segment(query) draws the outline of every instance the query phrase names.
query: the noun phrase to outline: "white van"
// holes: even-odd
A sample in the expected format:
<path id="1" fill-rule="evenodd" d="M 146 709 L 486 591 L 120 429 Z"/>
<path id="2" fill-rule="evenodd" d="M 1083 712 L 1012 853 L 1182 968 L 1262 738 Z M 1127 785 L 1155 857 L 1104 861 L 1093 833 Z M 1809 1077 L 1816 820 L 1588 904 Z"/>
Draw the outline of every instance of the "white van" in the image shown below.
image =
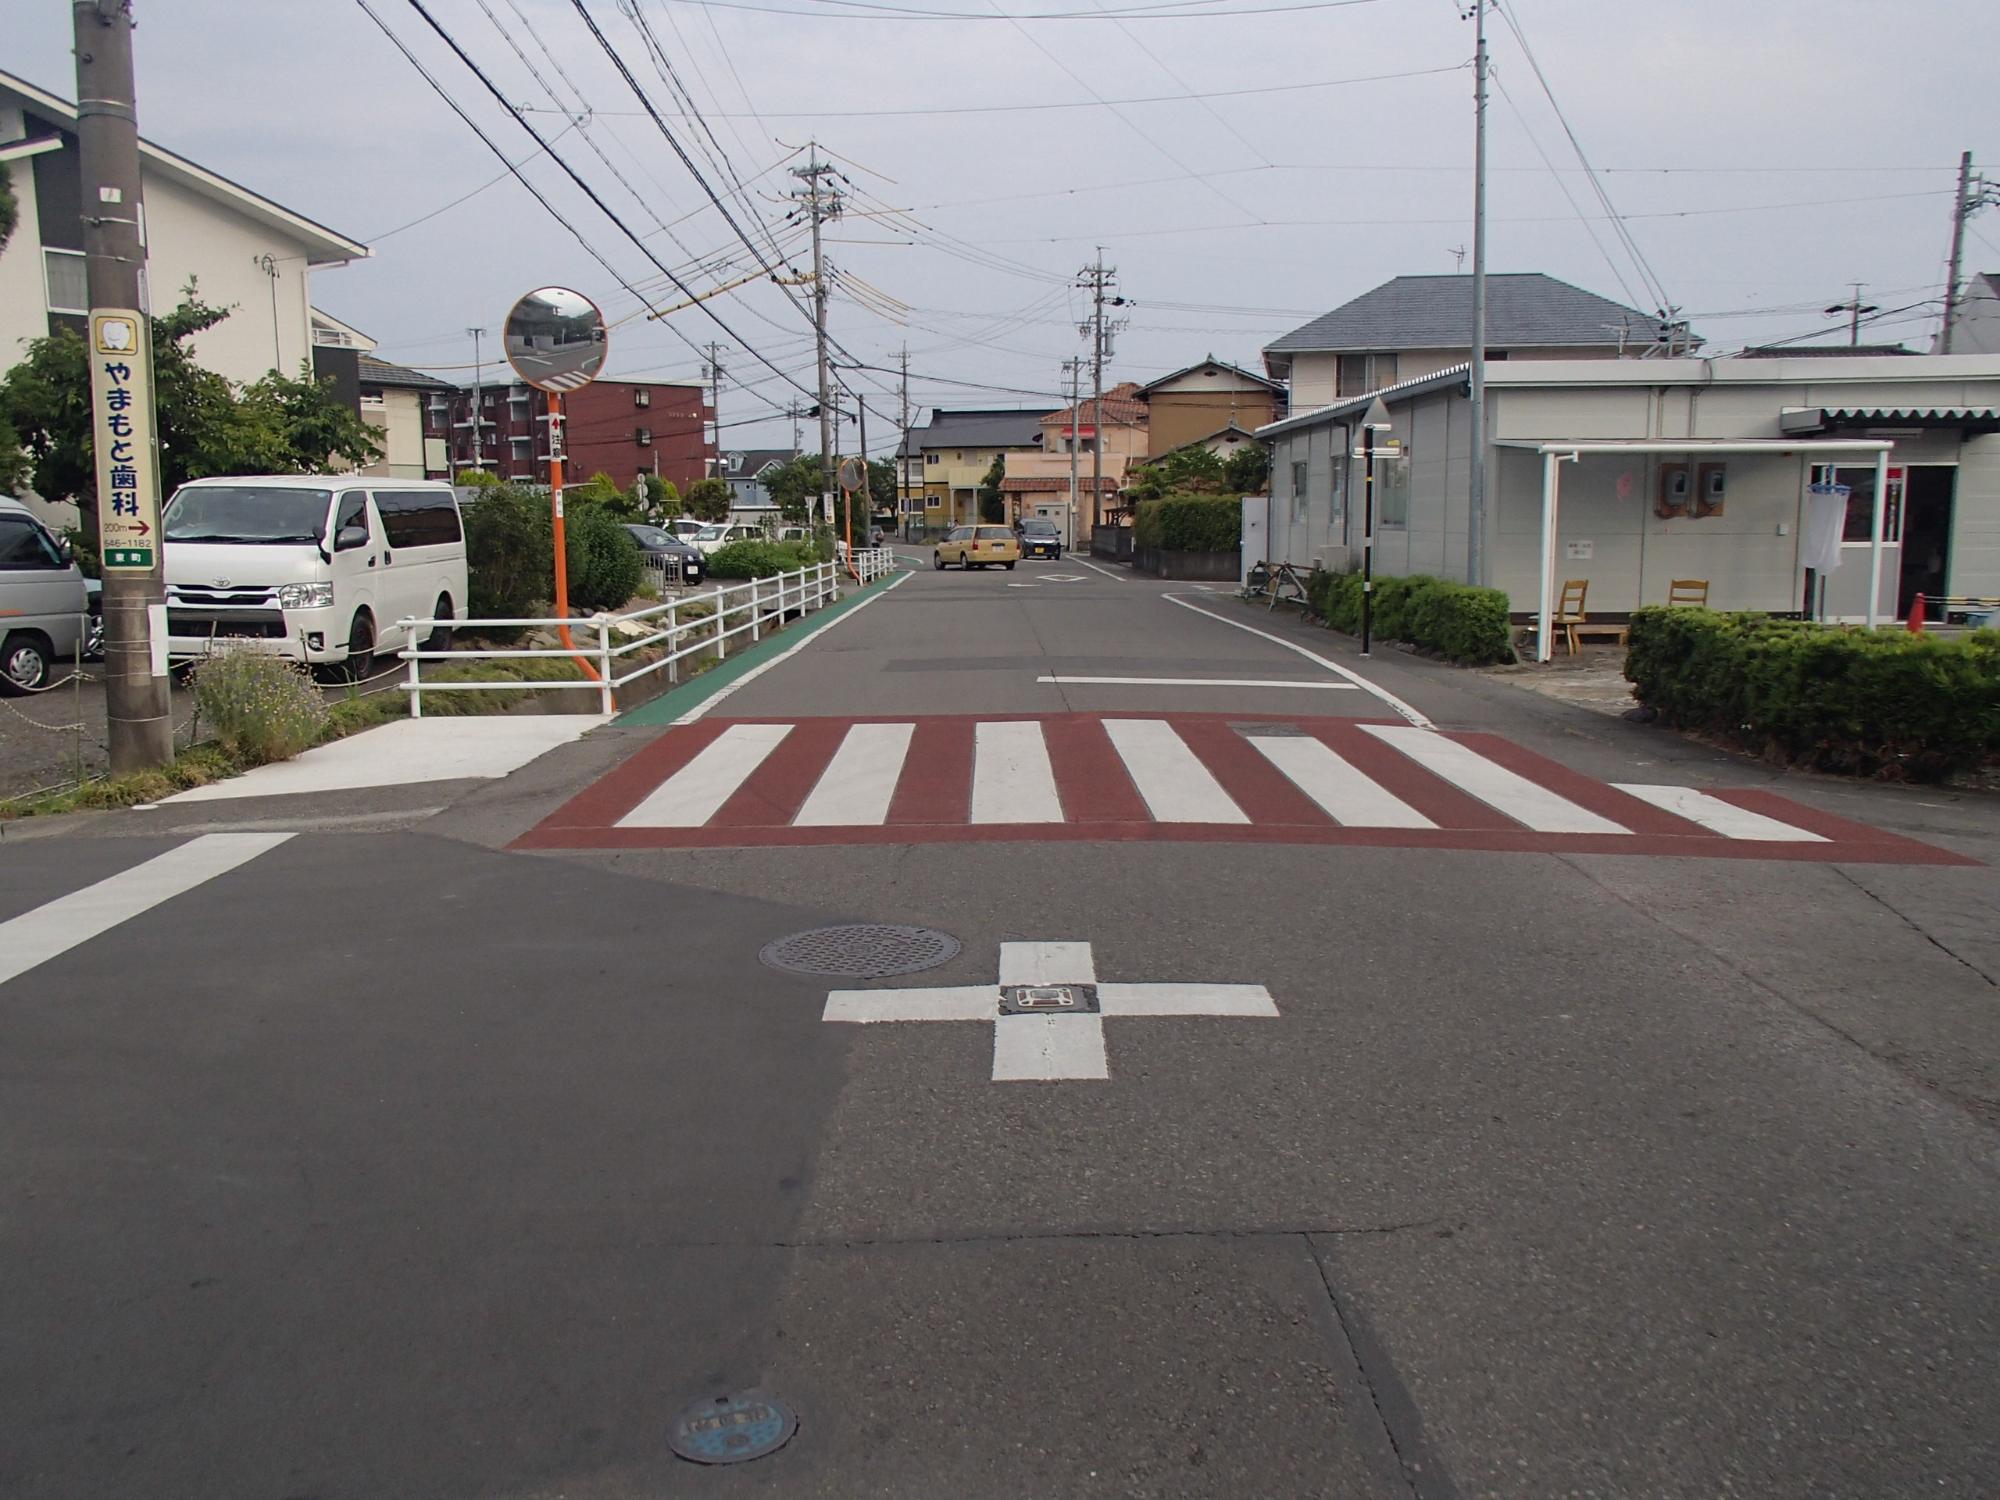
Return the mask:
<path id="1" fill-rule="evenodd" d="M 177 658 L 200 657 L 220 642 L 245 643 L 309 664 L 341 664 L 347 677 L 366 676 L 375 654 L 409 644 L 399 619 L 465 619 L 468 588 L 466 550 L 454 489 L 445 482 L 320 475 L 216 477 L 191 481 L 177 490 L 165 509 L 163 528 L 170 653 Z M 449 628 L 439 626 L 426 643 L 440 647 L 449 639 Z"/>
<path id="2" fill-rule="evenodd" d="M 72 558 L 68 542 L 54 538 L 24 504 L 0 496 L 0 693 L 15 695 L 36 691 L 50 685 L 53 660 L 78 654 L 88 632 L 86 583 Z"/>

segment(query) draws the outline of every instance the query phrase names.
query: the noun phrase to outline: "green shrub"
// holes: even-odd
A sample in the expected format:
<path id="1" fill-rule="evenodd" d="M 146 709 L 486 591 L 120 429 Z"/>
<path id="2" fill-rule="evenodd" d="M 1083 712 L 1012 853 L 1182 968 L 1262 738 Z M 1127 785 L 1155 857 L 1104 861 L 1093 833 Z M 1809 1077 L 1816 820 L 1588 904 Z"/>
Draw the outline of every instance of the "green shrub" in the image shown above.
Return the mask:
<path id="1" fill-rule="evenodd" d="M 532 616 L 553 594 L 552 520 L 548 501 L 528 494 L 513 485 L 498 484 L 485 487 L 480 495 L 462 506 L 469 574 L 469 616 L 473 619 L 520 618 Z"/>
<path id="2" fill-rule="evenodd" d="M 1226 552 L 1240 549 L 1242 516 L 1240 501 L 1236 497 L 1178 493 L 1140 502 L 1135 515 L 1134 540 L 1137 547 L 1173 551 Z"/>
<path id="3" fill-rule="evenodd" d="M 809 541 L 784 542 L 748 540 L 727 544 L 710 555 L 708 571 L 710 577 L 720 579 L 743 579 L 767 577 L 816 565 L 821 560 L 817 543 Z"/>
<path id="4" fill-rule="evenodd" d="M 1668 723 L 1705 732 L 1802 766 L 1895 779 L 1929 780 L 1973 766 L 2000 751 L 2000 632 L 1984 631 L 1953 639 L 1892 629 L 1873 632 L 1743 614 L 1654 607 L 1633 614 L 1626 670 L 1638 698 Z"/>
<path id="5" fill-rule="evenodd" d="M 633 598 L 644 567 L 638 545 L 613 511 L 600 504 L 586 503 L 565 510 L 568 600 L 571 606 L 588 611 L 620 610 Z"/>
<path id="6" fill-rule="evenodd" d="M 248 767 L 291 758 L 318 741 L 328 720 L 325 702 L 305 669 L 283 658 L 249 651 L 233 651 L 201 662 L 193 674 L 197 705 L 204 723 L 211 726 L 224 751 L 240 765 Z"/>
<path id="7" fill-rule="evenodd" d="M 1507 660 L 1511 652 L 1508 601 L 1503 592 L 1423 575 L 1375 578 L 1371 630 L 1374 637 L 1405 642 L 1465 665 L 1483 665 Z M 1308 604 L 1332 629 L 1358 635 L 1361 629 L 1363 590 L 1360 574 L 1320 572 L 1308 579 Z"/>

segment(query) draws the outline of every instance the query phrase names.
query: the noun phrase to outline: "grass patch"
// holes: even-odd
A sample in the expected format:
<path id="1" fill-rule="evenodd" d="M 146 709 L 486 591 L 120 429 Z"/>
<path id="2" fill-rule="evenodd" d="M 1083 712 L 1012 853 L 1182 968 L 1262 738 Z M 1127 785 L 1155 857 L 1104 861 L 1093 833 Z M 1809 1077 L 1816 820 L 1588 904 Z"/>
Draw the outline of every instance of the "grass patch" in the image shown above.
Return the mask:
<path id="1" fill-rule="evenodd" d="M 182 752 L 167 767 L 92 781 L 71 790 L 39 798 L 0 801 L 0 820 L 92 810 L 110 810 L 159 801 L 176 793 L 235 775 L 244 768 L 217 744 L 201 744 Z"/>

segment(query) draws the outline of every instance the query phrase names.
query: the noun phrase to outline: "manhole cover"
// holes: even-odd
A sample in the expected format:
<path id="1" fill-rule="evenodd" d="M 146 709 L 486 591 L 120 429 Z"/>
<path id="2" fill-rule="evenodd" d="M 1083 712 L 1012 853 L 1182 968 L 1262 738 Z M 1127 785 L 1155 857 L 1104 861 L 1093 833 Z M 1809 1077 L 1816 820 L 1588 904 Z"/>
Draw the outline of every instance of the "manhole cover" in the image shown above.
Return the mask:
<path id="1" fill-rule="evenodd" d="M 788 1405 L 757 1389 L 695 1402 L 675 1418 L 669 1436 L 669 1446 L 681 1458 L 704 1464 L 730 1464 L 761 1458 L 783 1446 L 797 1432 L 797 1416 Z"/>
<path id="2" fill-rule="evenodd" d="M 826 927 L 793 934 L 766 945 L 759 954 L 766 966 L 795 973 L 863 978 L 892 976 L 934 968 L 946 963 L 960 951 L 960 941 L 945 932 L 912 926 L 865 924 Z"/>

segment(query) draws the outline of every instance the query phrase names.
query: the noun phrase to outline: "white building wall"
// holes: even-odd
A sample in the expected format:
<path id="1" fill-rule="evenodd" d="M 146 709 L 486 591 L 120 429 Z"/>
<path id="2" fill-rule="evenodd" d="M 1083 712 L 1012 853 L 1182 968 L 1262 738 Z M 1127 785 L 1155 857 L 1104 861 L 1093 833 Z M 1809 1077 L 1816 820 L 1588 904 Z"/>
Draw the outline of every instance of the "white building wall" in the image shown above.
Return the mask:
<path id="1" fill-rule="evenodd" d="M 0 374 L 24 358 L 26 342 L 48 333 L 45 286 L 43 276 L 39 222 L 31 160 L 0 163 L 0 174 L 7 174 L 19 211 L 18 223 L 6 249 L 0 252 Z M 9 135 L 8 114 L 13 116 L 12 131 L 19 135 L 19 111 L 0 111 L 0 140 Z"/>
<path id="2" fill-rule="evenodd" d="M 426 476 L 423 419 L 424 393 L 411 389 L 394 388 L 383 391 L 384 405 L 378 409 L 363 406 L 362 417 L 376 432 L 376 443 L 384 449 L 383 459 L 359 471 L 371 475 L 420 479 Z"/>
<path id="3" fill-rule="evenodd" d="M 1953 595 L 2000 596 L 2000 435 L 1984 435 L 1969 440 L 1960 448 L 1949 570 L 1949 590 Z"/>

